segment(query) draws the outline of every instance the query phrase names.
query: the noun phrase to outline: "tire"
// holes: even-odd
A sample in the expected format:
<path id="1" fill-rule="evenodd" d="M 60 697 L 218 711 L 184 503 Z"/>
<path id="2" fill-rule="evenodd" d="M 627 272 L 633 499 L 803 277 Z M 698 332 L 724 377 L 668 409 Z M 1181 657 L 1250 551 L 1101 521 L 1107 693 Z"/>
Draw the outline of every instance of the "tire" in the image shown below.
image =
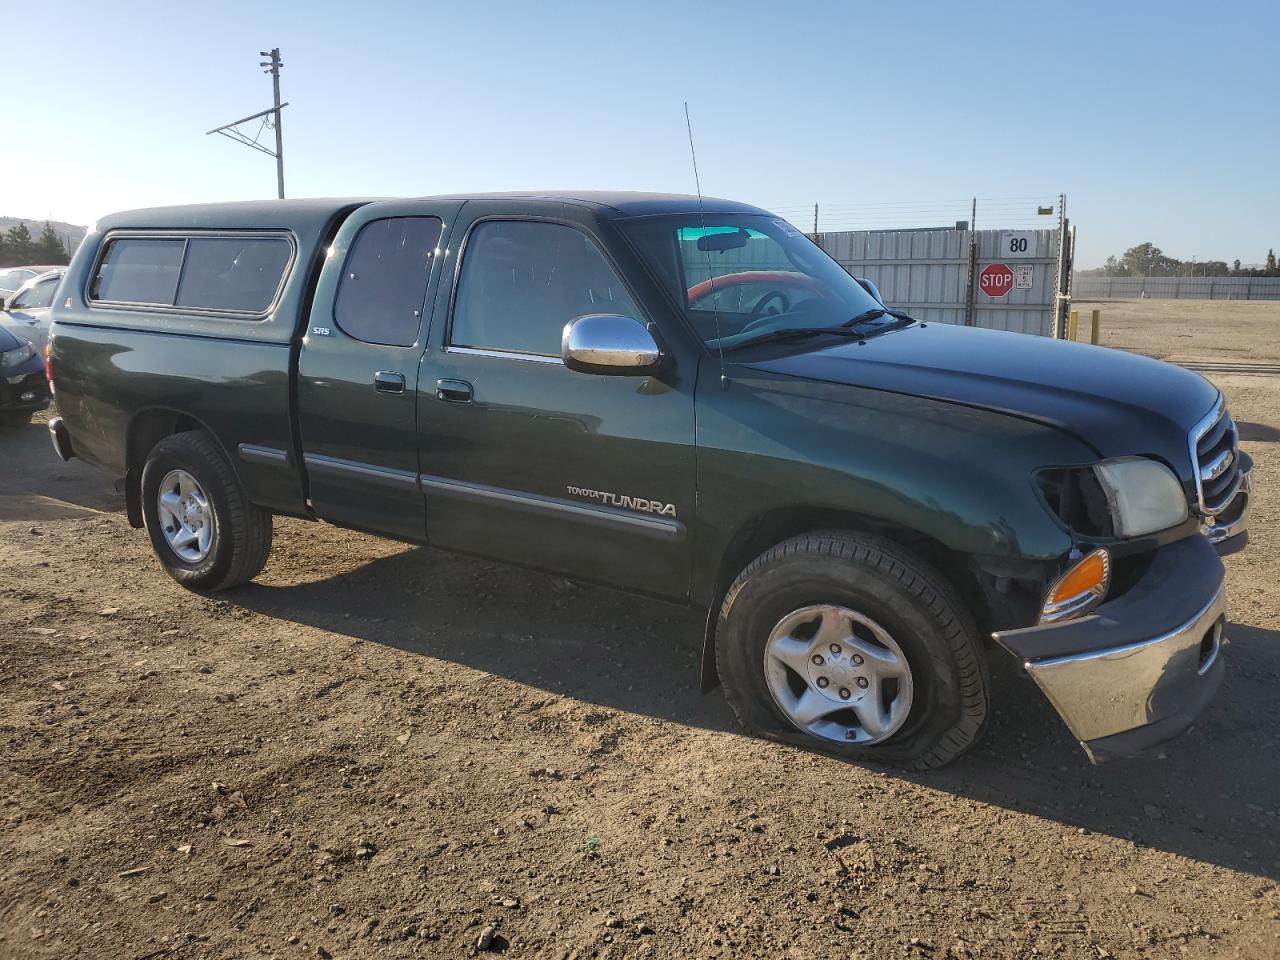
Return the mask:
<path id="1" fill-rule="evenodd" d="M 949 582 L 928 564 L 885 539 L 830 530 L 799 536 L 778 544 L 755 559 L 730 586 L 719 613 L 716 632 L 717 665 L 726 698 L 743 726 L 756 735 L 830 753 L 845 759 L 880 761 L 917 770 L 945 765 L 974 743 L 984 730 L 988 707 L 988 668 L 972 618 Z M 821 692 L 829 702 L 838 686 L 838 695 L 876 706 L 870 726 L 843 703 L 814 722 L 817 733 L 792 720 L 782 702 L 805 719 L 816 711 L 802 708 Z M 872 649 L 901 677 L 867 682 L 861 671 L 873 669 Z M 848 630 L 848 642 L 831 644 L 829 654 L 817 631 L 826 629 L 830 615 L 833 638 Z M 828 664 L 810 668 L 826 652 Z M 865 664 L 863 659 L 850 654 L 860 648 L 866 655 Z M 817 712 L 826 711 L 829 703 L 821 701 Z M 778 651 L 786 652 L 788 664 L 779 659 Z"/>
<path id="2" fill-rule="evenodd" d="M 272 514 L 249 502 L 239 480 L 211 434 L 205 431 L 191 431 L 168 436 L 154 445 L 145 464 L 141 480 L 141 500 L 144 523 L 156 555 L 166 572 L 183 586 L 199 591 L 218 591 L 245 584 L 264 568 L 272 543 Z M 183 475 L 193 479 L 207 506 L 200 519 L 200 527 L 210 529 L 207 551 L 197 558 L 185 557 L 171 544 L 165 528 L 174 529 L 172 514 L 162 519 L 159 497 L 161 485 Z"/>

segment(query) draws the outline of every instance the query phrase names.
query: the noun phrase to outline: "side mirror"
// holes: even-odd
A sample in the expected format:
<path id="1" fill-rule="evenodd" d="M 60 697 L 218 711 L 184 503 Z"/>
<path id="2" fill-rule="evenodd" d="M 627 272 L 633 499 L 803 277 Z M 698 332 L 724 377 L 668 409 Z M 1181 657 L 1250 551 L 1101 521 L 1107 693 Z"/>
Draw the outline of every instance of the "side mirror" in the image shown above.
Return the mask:
<path id="1" fill-rule="evenodd" d="M 648 375 L 658 367 L 664 356 L 654 337 L 645 325 L 633 318 L 616 314 L 590 314 L 573 319 L 565 325 L 562 336 L 562 358 L 566 367 L 577 372 L 629 376 Z"/>
<path id="2" fill-rule="evenodd" d="M 4 298 L 0 297 L 0 312 L 8 312 L 8 304 Z"/>
<path id="3" fill-rule="evenodd" d="M 885 302 L 874 282 L 869 279 L 865 278 L 857 278 L 857 282 L 882 306 L 886 306 Z"/>

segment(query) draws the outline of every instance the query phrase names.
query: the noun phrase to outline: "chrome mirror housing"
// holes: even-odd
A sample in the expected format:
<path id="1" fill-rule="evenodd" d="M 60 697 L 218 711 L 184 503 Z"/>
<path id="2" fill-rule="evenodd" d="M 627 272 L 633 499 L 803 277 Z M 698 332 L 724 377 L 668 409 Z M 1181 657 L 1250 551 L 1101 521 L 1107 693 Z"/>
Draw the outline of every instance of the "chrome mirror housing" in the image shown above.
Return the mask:
<path id="1" fill-rule="evenodd" d="M 590 314 L 575 318 L 565 325 L 562 336 L 562 358 L 566 367 L 576 372 L 634 376 L 650 374 L 661 364 L 664 354 L 649 329 L 637 319 L 619 314 Z"/>

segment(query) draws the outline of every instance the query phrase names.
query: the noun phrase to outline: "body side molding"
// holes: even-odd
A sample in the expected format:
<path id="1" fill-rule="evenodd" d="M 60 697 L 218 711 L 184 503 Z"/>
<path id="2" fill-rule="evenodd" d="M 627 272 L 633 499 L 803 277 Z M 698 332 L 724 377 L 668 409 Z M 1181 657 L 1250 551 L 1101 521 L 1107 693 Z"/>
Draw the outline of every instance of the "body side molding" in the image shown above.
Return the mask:
<path id="1" fill-rule="evenodd" d="M 686 534 L 686 526 L 678 520 L 641 514 L 607 506 L 581 503 L 559 498 L 421 474 L 418 479 L 425 493 L 433 493 L 450 498 L 502 505 L 525 512 L 572 519 L 610 529 L 623 530 L 662 540 L 682 540 Z"/>

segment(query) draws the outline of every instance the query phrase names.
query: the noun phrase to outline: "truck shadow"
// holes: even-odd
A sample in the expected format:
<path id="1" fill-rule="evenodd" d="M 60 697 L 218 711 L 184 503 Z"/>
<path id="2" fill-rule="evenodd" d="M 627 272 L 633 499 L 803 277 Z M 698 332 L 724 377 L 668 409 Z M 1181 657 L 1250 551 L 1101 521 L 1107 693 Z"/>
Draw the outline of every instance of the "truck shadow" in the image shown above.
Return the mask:
<path id="1" fill-rule="evenodd" d="M 259 613 L 451 662 L 598 705 L 715 731 L 738 731 L 720 693 L 704 695 L 697 684 L 702 618 L 687 610 L 593 588 L 575 586 L 553 577 L 416 547 L 318 581 L 285 586 L 253 585 L 222 597 Z M 1227 677 L 1219 697 L 1197 727 L 1152 756 L 1094 768 L 1036 688 L 1009 657 L 994 651 L 991 661 L 996 700 L 987 735 L 977 747 L 950 767 L 926 774 L 889 773 L 927 787 L 1244 872 L 1280 880 L 1280 765 L 1275 761 L 1280 731 L 1280 707 L 1273 694 L 1280 675 L 1280 632 L 1236 624 L 1232 629 Z"/>
<path id="2" fill-rule="evenodd" d="M 77 459 L 63 464 L 52 451 L 47 428 L 48 413 L 41 413 L 29 424 L 0 426 L 0 460 L 7 469 L 0 469 L 0 519 L 41 521 L 92 516 L 121 509 L 123 498 L 112 491 L 100 472 Z"/>

